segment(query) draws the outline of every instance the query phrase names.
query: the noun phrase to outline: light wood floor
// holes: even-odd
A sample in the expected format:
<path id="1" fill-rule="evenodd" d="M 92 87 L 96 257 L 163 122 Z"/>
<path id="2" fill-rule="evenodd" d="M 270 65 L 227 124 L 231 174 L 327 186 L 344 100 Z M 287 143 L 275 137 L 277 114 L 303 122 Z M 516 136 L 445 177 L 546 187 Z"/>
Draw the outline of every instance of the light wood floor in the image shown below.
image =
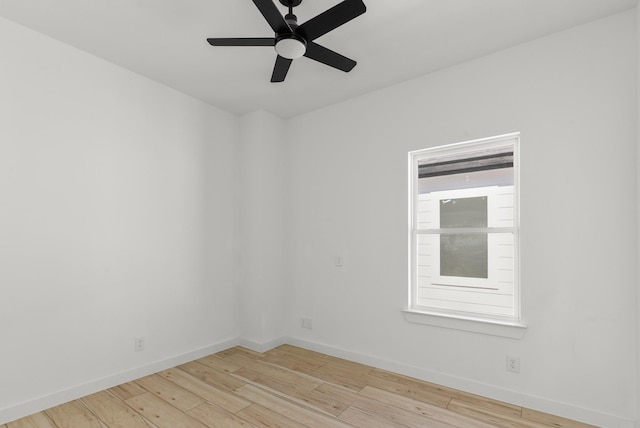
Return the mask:
<path id="1" fill-rule="evenodd" d="M 0 428 L 136 428 L 140 427 L 175 428 L 238 427 L 453 427 L 587 427 L 580 423 L 428 383 L 382 370 L 291 346 L 284 345 L 263 354 L 237 347 L 70 402 L 4 425 Z"/>

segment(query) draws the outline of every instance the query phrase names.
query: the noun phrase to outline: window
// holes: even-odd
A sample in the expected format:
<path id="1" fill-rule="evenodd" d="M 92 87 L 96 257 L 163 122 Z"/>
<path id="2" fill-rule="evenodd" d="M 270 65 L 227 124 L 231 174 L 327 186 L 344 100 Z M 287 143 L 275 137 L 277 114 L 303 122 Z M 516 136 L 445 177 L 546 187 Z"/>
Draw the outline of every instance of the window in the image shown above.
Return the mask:
<path id="1" fill-rule="evenodd" d="M 518 275 L 518 163 L 519 134 L 502 136 L 416 151 L 409 154 L 410 162 L 410 272 L 409 311 L 453 318 L 518 325 L 520 321 L 520 299 Z"/>

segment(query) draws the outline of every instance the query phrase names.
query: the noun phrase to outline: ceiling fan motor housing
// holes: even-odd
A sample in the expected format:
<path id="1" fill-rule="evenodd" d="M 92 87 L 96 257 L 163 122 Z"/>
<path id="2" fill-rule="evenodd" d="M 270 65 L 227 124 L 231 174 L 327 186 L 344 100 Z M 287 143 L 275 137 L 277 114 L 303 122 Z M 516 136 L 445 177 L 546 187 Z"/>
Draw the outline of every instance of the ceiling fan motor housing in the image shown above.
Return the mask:
<path id="1" fill-rule="evenodd" d="M 289 33 L 276 36 L 275 49 L 279 56 L 289 59 L 296 59 L 305 55 L 307 43 L 304 38 L 294 33 Z"/>

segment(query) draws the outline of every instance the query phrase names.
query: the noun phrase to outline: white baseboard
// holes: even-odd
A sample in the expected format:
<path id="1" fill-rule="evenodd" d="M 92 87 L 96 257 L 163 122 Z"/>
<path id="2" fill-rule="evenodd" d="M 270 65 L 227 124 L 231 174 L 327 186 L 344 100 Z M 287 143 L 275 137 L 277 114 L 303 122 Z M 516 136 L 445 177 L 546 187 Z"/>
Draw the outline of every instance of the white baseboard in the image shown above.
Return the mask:
<path id="1" fill-rule="evenodd" d="M 288 337 L 285 343 L 311 350 L 412 377 L 440 385 L 479 395 L 520 406 L 602 427 L 615 428 L 633 428 L 638 426 L 635 421 L 618 416 L 600 412 L 594 410 L 530 395 L 524 393 L 449 375 L 423 368 L 411 366 L 323 344 L 293 337 Z"/>
<path id="2" fill-rule="evenodd" d="M 240 338 L 231 339 L 128 370 L 40 397 L 0 410 L 0 425 L 63 403 L 149 375 L 239 345 L 258 352 L 265 352 L 283 344 L 288 344 L 357 362 L 456 389 L 485 396 L 490 398 L 603 427 L 614 428 L 640 428 L 640 423 L 629 419 L 539 397 L 437 372 L 427 369 L 407 365 L 319 343 L 292 337 L 282 337 L 263 343 Z"/>
<path id="3" fill-rule="evenodd" d="M 234 338 L 198 349 L 173 356 L 157 361 L 85 383 L 71 387 L 2 409 L 0 409 L 0 425 L 85 396 L 176 366 L 236 346 L 241 342 L 238 338 Z"/>
<path id="4" fill-rule="evenodd" d="M 276 347 L 288 343 L 287 337 L 281 337 L 264 343 L 259 343 L 254 341 L 241 338 L 239 340 L 239 345 L 259 353 L 263 353 Z"/>

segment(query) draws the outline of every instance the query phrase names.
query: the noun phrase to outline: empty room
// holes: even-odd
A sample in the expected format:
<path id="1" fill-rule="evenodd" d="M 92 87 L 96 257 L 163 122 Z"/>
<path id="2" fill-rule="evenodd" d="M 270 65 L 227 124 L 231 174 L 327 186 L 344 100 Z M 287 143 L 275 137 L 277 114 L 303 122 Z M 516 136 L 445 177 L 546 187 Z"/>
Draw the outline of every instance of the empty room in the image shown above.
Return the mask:
<path id="1" fill-rule="evenodd" d="M 151 427 L 575 427 L 640 428 L 639 131 L 639 8 L 636 0 L 0 0 L 0 428 Z"/>

